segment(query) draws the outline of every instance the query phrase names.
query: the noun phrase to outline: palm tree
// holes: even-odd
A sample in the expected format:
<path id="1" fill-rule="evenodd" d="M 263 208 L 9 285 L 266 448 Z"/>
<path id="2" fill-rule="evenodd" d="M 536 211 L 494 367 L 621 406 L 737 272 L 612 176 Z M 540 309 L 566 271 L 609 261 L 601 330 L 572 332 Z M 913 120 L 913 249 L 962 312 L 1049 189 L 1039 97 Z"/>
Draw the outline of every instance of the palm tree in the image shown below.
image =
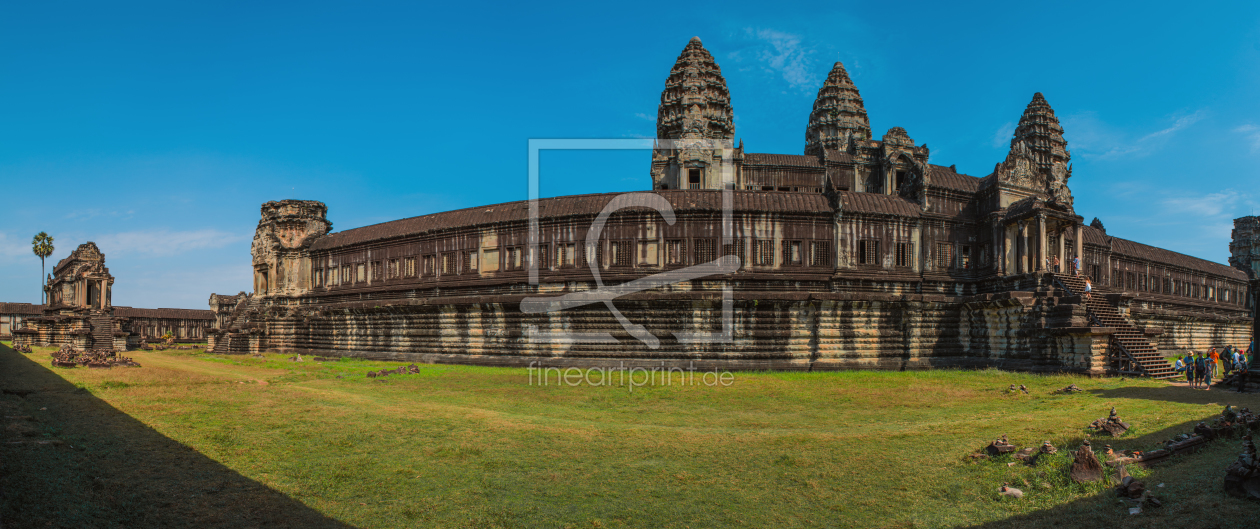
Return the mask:
<path id="1" fill-rule="evenodd" d="M 47 304 L 46 294 L 43 287 L 45 280 L 45 259 L 53 253 L 54 249 L 53 243 L 54 239 L 45 232 L 39 232 L 32 241 L 33 251 L 41 260 L 41 298 L 44 304 Z"/>

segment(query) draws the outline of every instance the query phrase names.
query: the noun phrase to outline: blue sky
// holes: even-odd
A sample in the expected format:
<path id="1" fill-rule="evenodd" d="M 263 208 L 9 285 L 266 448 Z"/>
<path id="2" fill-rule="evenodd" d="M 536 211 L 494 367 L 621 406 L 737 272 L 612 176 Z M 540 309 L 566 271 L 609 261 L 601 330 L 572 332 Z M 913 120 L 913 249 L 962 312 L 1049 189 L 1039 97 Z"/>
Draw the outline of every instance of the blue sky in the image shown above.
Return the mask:
<path id="1" fill-rule="evenodd" d="M 750 152 L 801 153 L 812 100 L 834 61 L 843 60 L 863 96 L 877 137 L 895 125 L 931 148 L 931 162 L 983 177 L 1004 157 L 1014 125 L 1034 92 L 1042 91 L 1062 121 L 1075 166 L 1071 183 L 1079 215 L 1102 218 L 1111 234 L 1225 263 L 1233 217 L 1260 213 L 1257 170 L 1260 142 L 1260 4 L 1240 3 L 1190 9 L 1180 2 L 1041 4 L 1002 2 L 993 4 L 836 2 L 798 5 L 730 2 L 671 3 L 289 3 L 109 3 L 8 2 L 0 6 L 0 301 L 39 302 L 40 263 L 30 250 L 30 238 L 41 229 L 57 238 L 53 264 L 86 239 L 98 242 L 115 277 L 115 305 L 204 308 L 210 292 L 231 293 L 250 288 L 249 246 L 262 202 L 288 198 L 324 200 L 335 231 L 453 208 L 525 199 L 527 139 L 652 137 L 659 96 L 673 61 L 692 36 L 700 36 L 719 62 L 732 94 L 737 134 Z M 556 195 L 648 189 L 648 152 L 547 152 L 542 159 L 542 194 Z"/>

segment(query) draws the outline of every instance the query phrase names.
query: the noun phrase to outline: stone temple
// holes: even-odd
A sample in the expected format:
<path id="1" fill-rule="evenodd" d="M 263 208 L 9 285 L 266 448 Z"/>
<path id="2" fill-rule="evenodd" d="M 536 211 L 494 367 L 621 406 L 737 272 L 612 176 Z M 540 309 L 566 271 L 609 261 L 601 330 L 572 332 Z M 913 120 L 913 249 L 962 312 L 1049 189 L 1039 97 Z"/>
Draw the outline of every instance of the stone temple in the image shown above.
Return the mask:
<path id="1" fill-rule="evenodd" d="M 45 287 L 49 305 L 32 305 L 0 302 L 0 322 L 7 320 L 8 326 L 0 326 L 0 334 L 8 334 L 16 345 L 70 346 L 80 350 L 111 351 L 125 351 L 168 334 L 181 343 L 205 341 L 207 330 L 213 323 L 210 311 L 181 309 L 142 309 L 112 305 L 114 278 L 105 265 L 105 256 L 94 242 L 86 242 L 56 264 Z"/>
<path id="2" fill-rule="evenodd" d="M 413 361 L 556 366 L 701 366 L 735 369 L 916 369 L 950 366 L 1168 376 L 1166 355 L 1250 341 L 1248 275 L 1243 270 L 1108 235 L 1099 222 L 1087 226 L 1073 208 L 1071 154 L 1062 128 L 1045 96 L 1035 93 L 1020 118 L 1007 154 L 987 176 L 970 176 L 930 161 L 930 150 L 899 126 L 875 136 L 857 86 L 839 62 L 828 74 L 811 111 L 800 110 L 806 138 L 802 154 L 754 154 L 735 142 L 731 95 L 717 62 L 696 37 L 687 44 L 667 77 L 658 112 L 658 138 L 648 170 L 655 207 L 617 209 L 619 193 L 538 199 L 533 223 L 528 200 L 450 211 L 335 232 L 320 201 L 286 200 L 264 204 L 253 244 L 254 292 L 212 301 L 221 317 L 209 335 L 215 351 L 237 353 L 271 350 Z M 631 288 L 669 271 L 684 275 L 705 266 L 709 274 L 641 289 Z M 1085 299 L 1083 278 L 1053 272 L 1055 258 L 1066 272 L 1077 255 L 1095 290 Z M 539 299 L 568 299 L 549 311 L 533 310 Z"/>

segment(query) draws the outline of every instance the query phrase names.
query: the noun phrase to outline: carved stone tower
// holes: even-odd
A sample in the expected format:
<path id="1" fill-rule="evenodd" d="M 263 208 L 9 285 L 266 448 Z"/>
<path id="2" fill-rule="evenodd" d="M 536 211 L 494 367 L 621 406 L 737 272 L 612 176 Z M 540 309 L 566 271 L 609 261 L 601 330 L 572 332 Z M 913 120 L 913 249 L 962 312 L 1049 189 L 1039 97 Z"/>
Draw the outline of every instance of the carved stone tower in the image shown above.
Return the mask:
<path id="1" fill-rule="evenodd" d="M 293 296 L 302 294 L 310 289 L 311 271 L 309 248 L 314 241 L 331 230 L 332 224 L 326 220 L 326 206 L 321 201 L 283 200 L 264 203 L 261 208 L 261 217 L 253 242 L 251 251 L 255 273 L 254 290 L 256 296 L 269 296 L 274 295 Z"/>
<path id="2" fill-rule="evenodd" d="M 1073 200 L 1067 182 L 1071 175 L 1070 156 L 1061 126 L 1052 109 L 1039 91 L 1027 106 L 1016 128 L 1007 159 L 995 167 L 998 182 L 1003 187 L 1002 207 L 1031 196 L 1037 196 L 1072 211 Z"/>
<path id="3" fill-rule="evenodd" d="M 1260 216 L 1251 216 L 1235 219 L 1230 250 L 1229 264 L 1234 267 L 1246 271 L 1252 280 L 1260 279 Z"/>
<path id="4" fill-rule="evenodd" d="M 868 117 L 858 90 L 850 78 L 841 62 L 836 62 L 823 85 L 819 90 L 807 125 L 805 154 L 822 155 L 824 150 L 848 151 L 852 142 L 869 140 L 872 136 Z"/>
<path id="5" fill-rule="evenodd" d="M 734 136 L 733 113 L 728 89 L 719 67 L 698 37 L 693 37 L 683 50 L 672 69 L 661 97 L 657 122 L 657 138 L 676 141 L 671 145 L 659 145 L 654 149 L 651 173 L 654 189 L 720 189 L 722 176 L 720 172 L 721 154 L 718 148 L 731 148 Z"/>

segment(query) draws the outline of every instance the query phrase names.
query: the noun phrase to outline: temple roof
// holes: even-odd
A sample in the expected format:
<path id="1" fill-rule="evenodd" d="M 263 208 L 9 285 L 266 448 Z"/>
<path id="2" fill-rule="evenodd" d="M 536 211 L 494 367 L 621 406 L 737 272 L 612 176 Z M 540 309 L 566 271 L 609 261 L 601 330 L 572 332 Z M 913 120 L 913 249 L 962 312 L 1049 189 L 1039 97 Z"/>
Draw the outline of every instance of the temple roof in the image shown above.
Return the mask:
<path id="1" fill-rule="evenodd" d="M 668 139 L 734 139 L 733 113 L 729 92 L 719 67 L 713 57 L 703 46 L 698 37 L 693 37 L 681 53 L 671 71 L 662 94 L 657 119 L 657 137 Z"/>
<path id="2" fill-rule="evenodd" d="M 842 212 L 851 212 L 912 217 L 920 217 L 921 211 L 919 204 L 897 195 L 887 195 L 876 193 L 872 193 L 845 191 L 839 191 Z"/>
<path id="3" fill-rule="evenodd" d="M 948 189 L 970 193 L 975 193 L 981 188 L 982 178 L 964 174 L 958 173 L 952 168 L 929 164 L 928 175 L 930 186 Z"/>
<path id="4" fill-rule="evenodd" d="M 46 305 L 36 305 L 28 303 L 16 303 L 0 302 L 0 314 L 22 314 L 41 315 Z"/>
<path id="5" fill-rule="evenodd" d="M 794 155 L 759 153 L 746 153 L 744 156 L 744 165 L 767 165 L 797 167 L 804 167 L 822 169 L 822 167 L 817 156 L 811 155 Z"/>
<path id="6" fill-rule="evenodd" d="M 1110 247 L 1112 253 L 1133 258 L 1167 264 L 1214 275 L 1222 276 L 1241 281 L 1248 281 L 1247 274 L 1241 270 L 1229 266 L 1184 254 L 1108 235 L 1101 230 L 1088 226 L 1083 227 L 1084 242 Z"/>
<path id="7" fill-rule="evenodd" d="M 508 222 L 526 222 L 529 214 L 529 201 L 519 201 L 450 211 L 409 218 L 332 233 L 318 239 L 310 248 L 315 251 L 326 250 L 380 240 Z M 833 211 L 825 195 L 814 193 L 732 191 L 733 211 L 765 213 L 816 213 Z M 539 217 L 545 219 L 556 219 L 574 216 L 595 216 L 611 201 L 622 193 L 606 193 L 543 198 L 538 200 Z M 651 192 L 667 199 L 676 212 L 720 212 L 722 208 L 722 192 L 717 190 L 659 190 Z"/>
<path id="8" fill-rule="evenodd" d="M 115 317 L 132 318 L 177 319 L 214 320 L 215 318 L 214 312 L 209 310 L 164 308 L 152 309 L 135 308 L 123 306 L 114 306 L 114 313 Z"/>
<path id="9" fill-rule="evenodd" d="M 842 63 L 836 62 L 823 85 L 819 90 L 807 125 L 805 154 L 817 154 L 826 149 L 847 150 L 850 139 L 867 140 L 872 137 L 869 121 L 863 102 L 858 90 L 850 78 Z"/>

